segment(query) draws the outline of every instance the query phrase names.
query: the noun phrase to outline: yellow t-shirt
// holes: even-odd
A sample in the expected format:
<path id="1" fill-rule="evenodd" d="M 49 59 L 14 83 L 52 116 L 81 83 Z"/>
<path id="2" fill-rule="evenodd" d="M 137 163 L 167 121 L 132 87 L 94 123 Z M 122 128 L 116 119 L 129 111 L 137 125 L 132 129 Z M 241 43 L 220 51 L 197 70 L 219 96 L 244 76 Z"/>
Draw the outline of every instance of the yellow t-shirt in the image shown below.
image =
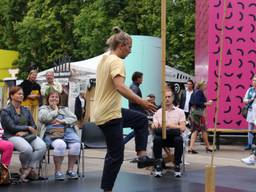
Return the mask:
<path id="1" fill-rule="evenodd" d="M 104 55 L 97 68 L 96 79 L 96 83 L 95 98 L 93 110 L 93 116 L 94 120 L 97 125 L 101 125 L 113 119 L 119 118 L 123 117 L 121 115 L 121 96 L 117 90 L 115 88 L 113 82 L 113 78 L 119 75 L 125 78 L 125 70 L 123 60 L 115 55 L 110 54 L 112 55 Z"/>

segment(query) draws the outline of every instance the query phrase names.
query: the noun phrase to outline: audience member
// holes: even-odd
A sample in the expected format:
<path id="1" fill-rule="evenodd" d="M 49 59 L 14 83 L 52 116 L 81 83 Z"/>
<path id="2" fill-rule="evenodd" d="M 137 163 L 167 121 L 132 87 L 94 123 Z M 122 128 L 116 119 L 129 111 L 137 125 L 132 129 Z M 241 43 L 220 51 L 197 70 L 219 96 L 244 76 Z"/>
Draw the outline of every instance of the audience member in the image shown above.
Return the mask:
<path id="1" fill-rule="evenodd" d="M 183 140 L 181 134 L 186 129 L 185 122 L 186 121 L 184 111 L 178 108 L 173 105 L 174 97 L 173 91 L 167 90 L 165 95 L 166 103 L 166 140 L 162 140 L 162 107 L 157 111 L 153 117 L 152 130 L 154 136 L 153 141 L 153 151 L 155 159 L 157 160 L 154 169 L 154 177 L 162 177 L 162 167 L 163 163 L 162 154 L 162 147 L 175 147 L 174 156 L 174 164 L 175 162 L 174 173 L 175 177 L 180 177 L 181 175 L 180 169 L 181 159 L 183 152 Z"/>
<path id="2" fill-rule="evenodd" d="M 26 178 L 36 179 L 37 175 L 35 171 L 46 152 L 46 146 L 44 142 L 40 138 L 36 136 L 37 132 L 35 123 L 31 114 L 29 110 L 25 107 L 21 106 L 24 97 L 22 88 L 15 86 L 10 89 L 9 95 L 10 103 L 6 108 L 2 110 L 1 117 L 1 123 L 4 129 L 4 133 L 3 138 L 8 140 L 13 143 L 16 150 L 20 152 L 20 159 L 22 167 L 20 170 L 21 172 L 21 176 L 20 178 L 22 182 L 26 182 L 29 180 Z"/>
<path id="3" fill-rule="evenodd" d="M 4 130 L 1 125 L 1 122 L 0 124 L 0 150 L 1 156 L 0 163 L 1 163 L 8 167 L 11 161 L 13 151 L 14 147 L 13 143 L 9 142 L 11 141 L 2 140 L 2 135 L 3 137 Z"/>
<path id="4" fill-rule="evenodd" d="M 64 175 L 61 171 L 61 167 L 64 157 L 65 151 L 68 145 L 69 150 L 68 159 L 68 169 L 66 173 L 68 179 L 77 179 L 78 177 L 77 173 L 73 169 L 75 164 L 79 157 L 80 151 L 80 139 L 77 134 L 75 130 L 74 125 L 76 123 L 77 119 L 74 113 L 73 113 L 66 107 L 59 106 L 60 100 L 60 96 L 58 92 L 54 91 L 48 94 L 46 100 L 46 105 L 41 106 L 39 110 L 39 120 L 42 124 L 40 136 L 42 137 L 48 147 L 51 146 L 53 147 L 53 156 L 55 167 L 55 179 L 60 181 L 65 179 Z"/>

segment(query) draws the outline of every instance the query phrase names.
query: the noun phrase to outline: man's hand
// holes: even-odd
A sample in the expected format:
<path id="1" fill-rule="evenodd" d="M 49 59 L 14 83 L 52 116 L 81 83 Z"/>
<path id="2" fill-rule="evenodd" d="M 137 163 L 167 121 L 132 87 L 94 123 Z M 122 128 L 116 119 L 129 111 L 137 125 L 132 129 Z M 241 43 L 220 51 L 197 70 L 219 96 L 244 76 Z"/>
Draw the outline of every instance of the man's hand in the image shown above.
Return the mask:
<path id="1" fill-rule="evenodd" d="M 141 104 L 140 105 L 145 109 L 153 113 L 154 112 L 157 110 L 157 107 L 153 104 L 147 100 L 142 100 Z"/>
<path id="2" fill-rule="evenodd" d="M 156 129 L 161 127 L 161 125 L 157 122 L 153 122 L 151 126 L 152 129 Z"/>

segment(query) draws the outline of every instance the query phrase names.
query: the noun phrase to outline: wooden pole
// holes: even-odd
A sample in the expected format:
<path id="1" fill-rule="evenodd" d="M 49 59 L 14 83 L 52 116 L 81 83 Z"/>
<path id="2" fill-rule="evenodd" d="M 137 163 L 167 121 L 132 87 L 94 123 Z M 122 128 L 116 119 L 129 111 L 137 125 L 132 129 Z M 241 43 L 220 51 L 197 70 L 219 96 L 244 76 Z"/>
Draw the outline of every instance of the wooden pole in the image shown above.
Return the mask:
<path id="1" fill-rule="evenodd" d="M 166 0 L 161 0 L 161 37 L 162 63 L 162 75 L 161 73 L 162 79 L 162 138 L 165 139 L 166 139 L 166 110 L 165 101 L 166 83 L 166 78 L 165 80 L 166 71 L 165 67 L 166 63 Z"/>
<path id="2" fill-rule="evenodd" d="M 223 56 L 224 36 L 225 23 L 226 11 L 226 0 L 223 0 L 223 10 L 222 22 L 221 27 L 222 27 L 221 31 L 220 40 L 220 51 L 219 60 L 218 73 L 217 84 L 216 109 L 215 116 L 214 129 L 213 146 L 213 150 L 211 156 L 211 164 L 206 167 L 205 172 L 206 177 L 205 178 L 205 192 L 215 192 L 215 169 L 216 167 L 214 165 L 214 154 L 216 147 L 216 133 L 218 120 L 219 112 L 219 107 L 220 89 L 220 85 L 221 69 L 223 62 Z"/>

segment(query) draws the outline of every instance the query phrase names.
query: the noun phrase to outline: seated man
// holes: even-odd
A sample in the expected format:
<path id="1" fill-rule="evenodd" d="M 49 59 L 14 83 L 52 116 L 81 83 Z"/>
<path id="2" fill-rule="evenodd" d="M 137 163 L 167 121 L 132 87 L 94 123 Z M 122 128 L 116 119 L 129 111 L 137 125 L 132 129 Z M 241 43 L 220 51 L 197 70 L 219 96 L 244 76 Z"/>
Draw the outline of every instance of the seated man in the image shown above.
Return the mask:
<path id="1" fill-rule="evenodd" d="M 167 136 L 166 140 L 162 140 L 162 107 L 157 111 L 153 117 L 153 122 L 152 127 L 154 136 L 153 143 L 153 150 L 154 156 L 156 160 L 154 171 L 154 177 L 162 177 L 162 167 L 163 163 L 162 154 L 162 147 L 175 147 L 174 158 L 175 160 L 174 165 L 175 163 L 174 173 L 175 177 L 181 177 L 180 166 L 181 160 L 183 152 L 183 140 L 181 134 L 186 128 L 185 123 L 186 120 L 184 111 L 178 108 L 173 105 L 174 95 L 172 91 L 168 90 L 165 97 L 166 99 L 166 136 Z"/>

